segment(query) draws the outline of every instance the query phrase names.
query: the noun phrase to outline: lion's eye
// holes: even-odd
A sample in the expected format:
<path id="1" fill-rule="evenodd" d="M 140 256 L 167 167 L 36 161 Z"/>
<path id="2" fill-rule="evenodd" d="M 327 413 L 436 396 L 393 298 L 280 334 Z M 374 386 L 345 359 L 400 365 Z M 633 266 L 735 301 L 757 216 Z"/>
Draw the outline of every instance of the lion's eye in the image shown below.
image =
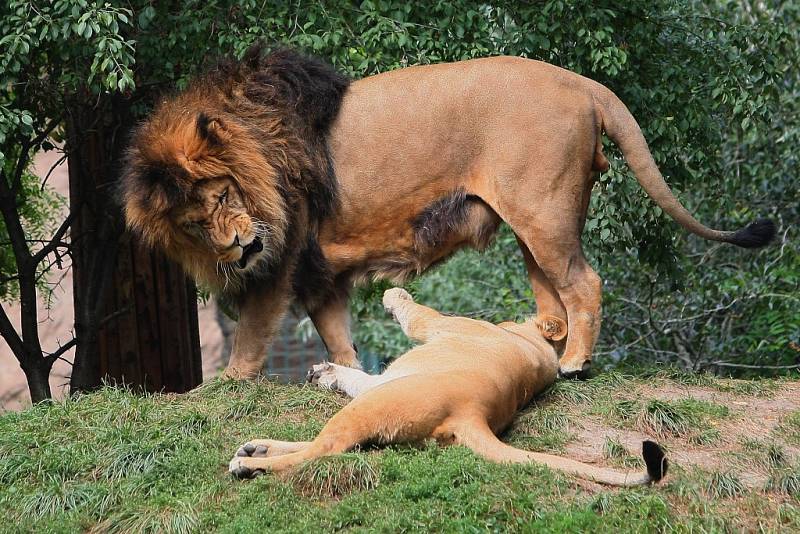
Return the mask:
<path id="1" fill-rule="evenodd" d="M 225 204 L 226 201 L 228 197 L 228 193 L 229 191 L 227 187 L 219 197 L 219 204 L 221 205 Z"/>

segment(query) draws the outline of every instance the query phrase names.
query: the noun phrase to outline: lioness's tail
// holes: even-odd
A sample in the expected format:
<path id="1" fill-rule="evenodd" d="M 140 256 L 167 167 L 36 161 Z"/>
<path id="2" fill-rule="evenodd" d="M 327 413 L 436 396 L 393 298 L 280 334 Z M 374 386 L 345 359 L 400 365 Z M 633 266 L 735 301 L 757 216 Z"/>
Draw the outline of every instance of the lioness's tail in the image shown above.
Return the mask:
<path id="1" fill-rule="evenodd" d="M 636 486 L 660 481 L 667 472 L 668 464 L 664 451 L 653 441 L 643 441 L 643 456 L 646 466 L 646 472 L 622 471 L 594 466 L 577 461 L 553 455 L 522 450 L 515 448 L 500 441 L 489 428 L 483 425 L 470 425 L 457 433 L 459 442 L 490 461 L 501 463 L 539 463 L 559 471 L 565 472 L 583 479 L 613 486 Z"/>
<path id="2" fill-rule="evenodd" d="M 772 240 L 776 231 L 774 223 L 768 219 L 759 219 L 738 231 L 722 231 L 709 228 L 698 221 L 690 214 L 673 194 L 664 180 L 653 158 L 637 122 L 622 101 L 612 92 L 603 86 L 592 82 L 591 89 L 595 100 L 599 105 L 602 116 L 602 125 L 606 133 L 621 149 L 627 162 L 643 189 L 663 210 L 687 230 L 707 239 L 729 243 L 746 248 L 754 248 L 764 246 Z"/>

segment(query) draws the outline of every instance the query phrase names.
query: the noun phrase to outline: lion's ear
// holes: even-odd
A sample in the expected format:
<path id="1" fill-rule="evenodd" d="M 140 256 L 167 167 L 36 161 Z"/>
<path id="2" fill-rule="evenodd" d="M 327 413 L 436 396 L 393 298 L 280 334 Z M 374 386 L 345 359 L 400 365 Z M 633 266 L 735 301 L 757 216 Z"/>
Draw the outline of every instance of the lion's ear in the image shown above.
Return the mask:
<path id="1" fill-rule="evenodd" d="M 211 117 L 205 113 L 201 112 L 197 118 L 197 127 L 198 133 L 202 139 L 206 140 L 210 145 L 222 145 L 228 143 L 231 138 L 231 134 L 221 119 L 217 117 Z"/>
<path id="2" fill-rule="evenodd" d="M 546 315 L 537 318 L 536 323 L 542 334 L 542 336 L 553 341 L 558 341 L 564 339 L 567 334 L 567 322 L 558 317 L 550 315 Z"/>

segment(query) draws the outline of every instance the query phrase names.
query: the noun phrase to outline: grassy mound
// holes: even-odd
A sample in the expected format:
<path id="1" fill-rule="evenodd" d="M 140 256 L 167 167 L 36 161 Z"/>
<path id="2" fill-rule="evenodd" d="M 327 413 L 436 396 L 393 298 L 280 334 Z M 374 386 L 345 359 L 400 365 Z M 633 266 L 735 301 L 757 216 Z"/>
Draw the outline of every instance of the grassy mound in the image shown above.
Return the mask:
<path id="1" fill-rule="evenodd" d="M 608 466 L 637 466 L 641 437 L 654 437 L 668 448 L 674 470 L 661 485 L 632 490 L 613 490 L 576 480 L 534 465 L 510 466 L 489 464 L 462 447 L 440 448 L 432 444 L 355 452 L 311 462 L 284 478 L 269 475 L 247 482 L 234 481 L 226 472 L 227 462 L 240 444 L 256 436 L 290 440 L 311 439 L 345 399 L 307 386 L 280 385 L 272 382 L 240 383 L 213 381 L 186 395 L 140 395 L 114 388 L 0 417 L 0 531 L 56 532 L 325 531 L 471 531 L 475 530 L 604 531 L 800 529 L 800 496 L 798 492 L 797 437 L 800 433 L 800 386 L 790 381 L 737 382 L 663 374 L 634 377 L 610 373 L 586 382 L 560 382 L 520 415 L 505 439 L 520 447 L 561 453 Z"/>

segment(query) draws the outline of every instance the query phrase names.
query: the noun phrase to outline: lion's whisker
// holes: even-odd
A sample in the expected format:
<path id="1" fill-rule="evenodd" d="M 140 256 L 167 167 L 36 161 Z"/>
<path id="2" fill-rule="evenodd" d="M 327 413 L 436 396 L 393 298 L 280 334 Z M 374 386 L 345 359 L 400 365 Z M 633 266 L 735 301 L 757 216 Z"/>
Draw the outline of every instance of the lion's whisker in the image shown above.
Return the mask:
<path id="1" fill-rule="evenodd" d="M 230 281 L 230 277 L 229 273 L 230 268 L 230 264 L 226 262 L 222 264 L 222 270 L 225 281 L 223 288 L 224 292 L 227 288 Z"/>

